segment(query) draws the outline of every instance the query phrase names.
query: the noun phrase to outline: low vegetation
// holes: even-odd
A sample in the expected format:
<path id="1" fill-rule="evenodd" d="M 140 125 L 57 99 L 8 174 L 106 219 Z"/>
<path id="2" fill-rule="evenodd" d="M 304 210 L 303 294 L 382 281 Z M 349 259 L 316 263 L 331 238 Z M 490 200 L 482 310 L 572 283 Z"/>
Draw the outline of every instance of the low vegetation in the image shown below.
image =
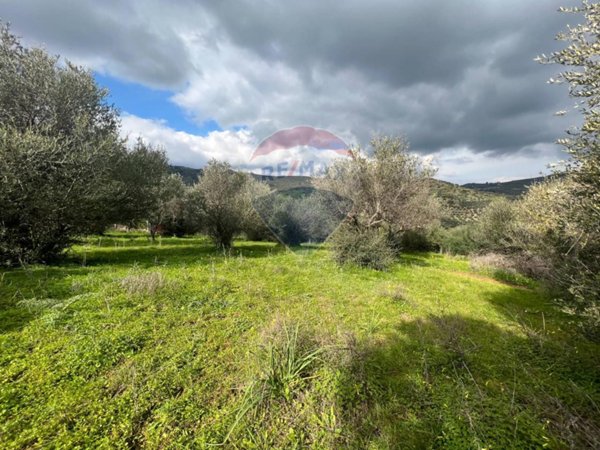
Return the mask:
<path id="1" fill-rule="evenodd" d="M 0 441 L 3 448 L 91 447 L 204 448 L 220 443 L 233 448 L 398 448 L 512 448 L 588 448 L 598 447 L 600 390 L 597 374 L 597 356 L 600 348 L 577 332 L 570 317 L 559 310 L 535 285 L 515 286 L 469 266 L 468 260 L 432 254 L 406 254 L 386 271 L 336 266 L 324 248 L 302 247 L 293 252 L 271 243 L 236 241 L 229 256 L 217 251 L 207 238 L 160 238 L 155 244 L 144 234 L 126 233 L 86 238 L 60 267 L 38 266 L 1 271 Z"/>

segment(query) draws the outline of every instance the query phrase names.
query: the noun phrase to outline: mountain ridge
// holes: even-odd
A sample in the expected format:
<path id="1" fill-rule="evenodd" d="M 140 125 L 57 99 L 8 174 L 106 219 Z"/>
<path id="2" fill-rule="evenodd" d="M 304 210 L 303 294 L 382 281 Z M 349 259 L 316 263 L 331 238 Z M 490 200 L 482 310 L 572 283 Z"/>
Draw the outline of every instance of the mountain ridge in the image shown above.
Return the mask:
<path id="1" fill-rule="evenodd" d="M 518 179 L 504 182 L 494 182 L 457 184 L 443 180 L 433 179 L 437 182 L 461 188 L 468 189 L 480 192 L 501 195 L 512 198 L 518 197 L 525 193 L 530 186 L 544 181 L 550 177 L 548 176 Z M 266 175 L 252 174 L 252 176 L 259 180 L 267 183 L 274 188 L 280 190 L 312 186 L 311 178 L 306 176 L 270 176 Z M 202 169 L 198 169 L 190 168 L 185 166 L 171 165 L 170 168 L 171 173 L 178 173 L 183 179 L 186 184 L 193 184 L 202 173 Z"/>

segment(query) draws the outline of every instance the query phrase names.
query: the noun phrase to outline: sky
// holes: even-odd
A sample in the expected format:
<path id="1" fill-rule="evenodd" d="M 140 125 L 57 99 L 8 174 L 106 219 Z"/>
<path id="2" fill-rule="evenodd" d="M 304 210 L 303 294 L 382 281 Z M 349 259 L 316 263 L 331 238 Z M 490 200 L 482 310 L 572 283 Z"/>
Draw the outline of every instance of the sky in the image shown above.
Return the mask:
<path id="1" fill-rule="evenodd" d="M 329 130 L 349 144 L 366 148 L 374 135 L 405 135 L 413 150 L 438 167 L 438 178 L 457 183 L 495 181 L 532 177 L 548 172 L 547 166 L 566 157 L 555 141 L 579 121 L 565 87 L 546 83 L 561 67 L 541 65 L 533 61 L 537 55 L 550 53 L 565 45 L 553 37 L 579 18 L 558 13 L 558 7 L 577 4 L 569 0 L 379 0 L 375 1 L 293 0 L 223 0 L 217 1 L 159 0 L 0 0 L 0 16 L 27 45 L 38 46 L 91 69 L 99 85 L 110 88 L 109 100 L 122 111 L 122 135 L 132 140 L 140 136 L 152 143 L 164 147 L 172 164 L 198 168 L 212 158 L 230 162 L 235 167 L 251 170 L 250 155 L 259 143 L 277 130 L 306 125 Z"/>

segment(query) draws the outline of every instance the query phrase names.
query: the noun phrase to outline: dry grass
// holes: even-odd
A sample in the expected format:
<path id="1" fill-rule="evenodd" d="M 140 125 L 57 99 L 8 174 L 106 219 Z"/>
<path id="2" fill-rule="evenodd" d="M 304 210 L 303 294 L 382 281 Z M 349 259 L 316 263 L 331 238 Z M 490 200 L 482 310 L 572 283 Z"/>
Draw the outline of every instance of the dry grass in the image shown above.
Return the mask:
<path id="1" fill-rule="evenodd" d="M 166 283 L 164 275 L 159 272 L 148 272 L 144 273 L 136 273 L 127 276 L 121 280 L 120 285 L 129 295 L 152 295 L 165 287 Z"/>
<path id="2" fill-rule="evenodd" d="M 511 273 L 517 273 L 516 266 L 514 260 L 505 255 L 493 253 L 490 253 L 471 257 L 470 261 L 470 265 L 473 270 L 482 271 L 491 269 L 502 270 Z"/>

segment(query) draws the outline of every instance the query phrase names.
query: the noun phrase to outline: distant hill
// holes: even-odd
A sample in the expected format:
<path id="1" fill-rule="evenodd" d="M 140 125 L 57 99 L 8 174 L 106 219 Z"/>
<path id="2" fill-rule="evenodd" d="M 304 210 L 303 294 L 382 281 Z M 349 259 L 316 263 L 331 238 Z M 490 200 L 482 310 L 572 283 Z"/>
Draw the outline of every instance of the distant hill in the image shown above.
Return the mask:
<path id="1" fill-rule="evenodd" d="M 275 189 L 280 190 L 303 188 L 313 189 L 311 177 L 301 176 L 270 176 L 254 174 L 250 174 L 256 179 L 265 182 Z M 176 173 L 180 175 L 185 183 L 189 185 L 194 184 L 202 173 L 202 169 L 196 169 L 183 166 L 170 165 L 168 170 L 172 173 Z"/>
<path id="2" fill-rule="evenodd" d="M 537 177 L 506 182 L 488 183 L 469 183 L 462 186 L 440 180 L 431 179 L 431 188 L 443 202 L 445 209 L 443 223 L 447 226 L 456 226 L 475 220 L 482 209 L 495 199 L 504 197 L 515 198 L 523 194 L 529 186 L 544 181 L 545 177 Z M 252 174 L 255 179 L 266 182 L 274 189 L 281 191 L 289 190 L 299 195 L 307 195 L 314 190 L 312 178 L 304 176 L 271 176 Z M 170 166 L 171 172 L 180 174 L 186 184 L 190 185 L 195 183 L 202 170 L 179 166 Z"/>
<path id="3" fill-rule="evenodd" d="M 169 172 L 179 174 L 182 178 L 185 184 L 192 185 L 197 181 L 198 177 L 202 173 L 202 169 L 196 169 L 183 166 L 179 166 L 171 165 L 169 168 Z"/>
<path id="4" fill-rule="evenodd" d="M 252 174 L 255 179 L 265 182 L 273 188 L 281 191 L 285 190 L 294 189 L 305 188 L 310 190 L 314 189 L 313 183 L 311 178 L 306 176 L 268 176 L 264 175 Z"/>
<path id="5" fill-rule="evenodd" d="M 503 195 L 491 192 L 480 191 L 440 180 L 435 179 L 431 179 L 431 188 L 441 200 L 444 206 L 443 218 L 442 221 L 444 226 L 451 227 L 460 225 L 476 220 L 481 210 L 485 208 L 489 203 L 496 199 L 504 197 Z"/>
<path id="6" fill-rule="evenodd" d="M 517 197 L 525 193 L 531 185 L 542 182 L 548 178 L 546 177 L 542 177 L 514 180 L 506 182 L 480 183 L 470 183 L 462 185 L 462 187 L 479 191 L 500 194 L 511 197 Z"/>

